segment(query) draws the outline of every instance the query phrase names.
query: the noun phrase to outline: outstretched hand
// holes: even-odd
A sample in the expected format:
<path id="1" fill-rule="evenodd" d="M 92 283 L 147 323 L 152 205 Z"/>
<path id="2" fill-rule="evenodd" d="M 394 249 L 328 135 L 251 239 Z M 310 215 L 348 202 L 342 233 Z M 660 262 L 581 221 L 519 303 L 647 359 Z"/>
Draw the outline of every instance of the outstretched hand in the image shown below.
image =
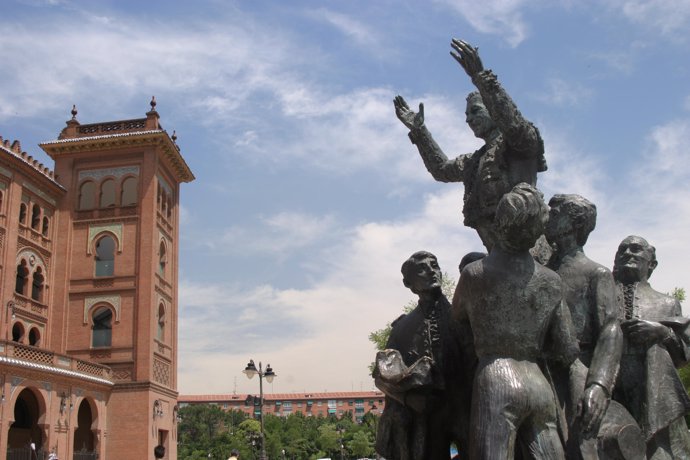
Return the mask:
<path id="1" fill-rule="evenodd" d="M 394 98 L 394 104 L 397 118 L 410 130 L 424 126 L 424 108 L 423 103 L 419 103 L 419 112 L 416 113 L 410 109 L 407 103 L 402 96 L 399 95 Z"/>
<path id="2" fill-rule="evenodd" d="M 609 403 L 609 399 L 603 387 L 597 384 L 592 384 L 586 389 L 584 394 L 578 404 L 577 409 L 577 416 L 581 417 L 583 432 L 586 438 L 591 438 L 596 437 L 601 423 Z"/>
<path id="3" fill-rule="evenodd" d="M 468 43 L 462 40 L 456 39 L 452 39 L 451 46 L 453 49 L 450 53 L 453 58 L 458 62 L 471 79 L 480 72 L 484 70 L 483 65 L 479 56 L 477 47 L 473 47 Z"/>

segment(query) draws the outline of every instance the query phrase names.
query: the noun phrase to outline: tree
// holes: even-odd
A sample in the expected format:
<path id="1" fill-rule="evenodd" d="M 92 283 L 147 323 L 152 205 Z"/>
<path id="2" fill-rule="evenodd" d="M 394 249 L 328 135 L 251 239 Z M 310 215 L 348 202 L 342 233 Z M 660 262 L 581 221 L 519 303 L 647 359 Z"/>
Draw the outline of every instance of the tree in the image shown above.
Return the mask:
<path id="1" fill-rule="evenodd" d="M 347 444 L 348 448 L 352 455 L 358 458 L 369 457 L 373 452 L 373 444 L 367 432 L 363 431 L 357 431 L 353 436 L 352 440 Z"/>
<path id="2" fill-rule="evenodd" d="M 672 292 L 671 295 L 676 298 L 679 302 L 683 302 L 684 301 L 686 296 L 685 291 L 685 289 L 680 287 L 675 287 Z"/>
<path id="3" fill-rule="evenodd" d="M 318 436 L 317 443 L 320 449 L 326 453 L 333 453 L 339 451 L 339 435 L 334 424 L 326 424 L 319 427 L 318 430 L 319 435 Z"/>
<path id="4" fill-rule="evenodd" d="M 340 458 L 340 447 L 343 443 L 350 453 L 364 451 L 365 437 L 370 445 L 375 436 L 377 417 L 374 413 L 366 413 L 361 423 L 353 423 L 351 412 L 347 412 L 338 417 L 307 417 L 300 413 L 292 414 L 286 417 L 280 417 L 273 414 L 264 414 L 264 424 L 267 454 L 270 459 L 283 459 L 282 451 L 285 450 L 285 458 L 292 460 L 313 459 L 325 457 Z M 260 433 L 260 422 L 239 411 L 222 411 L 218 406 L 210 404 L 202 404 L 183 407 L 180 411 L 181 421 L 178 426 L 178 459 L 183 460 L 208 460 L 208 454 L 217 459 L 227 459 L 231 450 L 236 448 L 240 453 L 240 458 L 248 460 L 258 458 Z"/>

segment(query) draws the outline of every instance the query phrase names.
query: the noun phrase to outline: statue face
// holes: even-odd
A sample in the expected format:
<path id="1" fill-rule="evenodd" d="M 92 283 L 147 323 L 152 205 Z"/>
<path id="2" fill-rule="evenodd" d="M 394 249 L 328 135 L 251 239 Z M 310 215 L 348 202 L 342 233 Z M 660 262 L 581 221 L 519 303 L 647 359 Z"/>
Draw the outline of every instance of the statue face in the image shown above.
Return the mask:
<path id="1" fill-rule="evenodd" d="M 652 262 L 651 255 L 648 242 L 639 237 L 632 236 L 623 240 L 619 246 L 614 261 L 614 272 L 617 280 L 624 282 L 637 282 L 647 280 L 650 272 L 650 266 Z"/>
<path id="2" fill-rule="evenodd" d="M 466 115 L 466 122 L 472 130 L 476 137 L 486 139 L 496 126 L 484 104 L 479 99 L 474 98 L 467 102 Z"/>
<path id="3" fill-rule="evenodd" d="M 570 216 L 559 204 L 550 208 L 548 222 L 546 226 L 544 234 L 548 242 L 552 244 L 557 244 L 564 239 L 563 237 L 572 233 L 574 229 L 574 224 Z"/>
<path id="4" fill-rule="evenodd" d="M 405 281 L 407 286 L 415 293 L 420 293 L 430 291 L 441 288 L 441 282 L 442 278 L 441 271 L 436 258 L 432 257 L 425 257 L 414 264 L 405 275 Z"/>

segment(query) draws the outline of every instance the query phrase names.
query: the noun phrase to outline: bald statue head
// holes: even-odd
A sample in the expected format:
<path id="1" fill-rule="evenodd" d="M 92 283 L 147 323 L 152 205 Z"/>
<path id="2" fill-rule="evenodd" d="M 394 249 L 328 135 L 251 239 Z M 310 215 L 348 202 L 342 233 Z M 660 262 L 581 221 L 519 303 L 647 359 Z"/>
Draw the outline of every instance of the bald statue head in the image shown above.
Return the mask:
<path id="1" fill-rule="evenodd" d="M 632 235 L 625 238 L 620 244 L 616 253 L 614 261 L 613 275 L 616 280 L 622 283 L 627 284 L 643 281 L 647 281 L 658 264 L 656 257 L 655 248 L 642 237 Z"/>

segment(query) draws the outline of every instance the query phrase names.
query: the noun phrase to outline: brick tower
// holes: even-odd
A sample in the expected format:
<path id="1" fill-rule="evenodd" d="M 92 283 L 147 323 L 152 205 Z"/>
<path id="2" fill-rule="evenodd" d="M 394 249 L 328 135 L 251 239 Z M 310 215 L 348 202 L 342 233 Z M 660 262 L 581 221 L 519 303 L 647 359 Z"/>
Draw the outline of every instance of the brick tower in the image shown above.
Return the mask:
<path id="1" fill-rule="evenodd" d="M 50 341 L 53 350 L 82 361 L 102 364 L 112 369 L 112 387 L 106 397 L 105 423 L 99 419 L 98 445 L 108 459 L 151 459 L 154 445 L 165 445 L 167 459 L 176 459 L 177 371 L 177 349 L 179 222 L 179 184 L 195 179 L 177 147 L 175 133 L 171 136 L 162 128 L 153 98 L 145 118 L 81 125 L 76 118 L 76 109 L 57 140 L 43 143 L 41 147 L 55 162 L 55 179 L 67 191 L 58 203 L 53 285 Z M 78 451 L 81 446 L 73 445 L 71 450 Z"/>

